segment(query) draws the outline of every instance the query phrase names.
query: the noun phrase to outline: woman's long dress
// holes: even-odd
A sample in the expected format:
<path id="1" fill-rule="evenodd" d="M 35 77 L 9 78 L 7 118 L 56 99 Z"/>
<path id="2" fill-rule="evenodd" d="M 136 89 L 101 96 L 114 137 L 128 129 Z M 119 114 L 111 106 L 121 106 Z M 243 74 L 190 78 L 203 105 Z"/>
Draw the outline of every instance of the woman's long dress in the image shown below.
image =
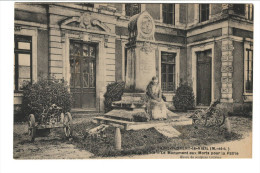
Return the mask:
<path id="1" fill-rule="evenodd" d="M 165 103 L 162 99 L 161 94 L 161 90 L 159 85 L 158 84 L 154 84 L 151 82 L 147 87 L 147 91 L 148 101 L 147 106 L 148 112 L 151 117 L 151 119 L 167 119 L 167 109 Z"/>

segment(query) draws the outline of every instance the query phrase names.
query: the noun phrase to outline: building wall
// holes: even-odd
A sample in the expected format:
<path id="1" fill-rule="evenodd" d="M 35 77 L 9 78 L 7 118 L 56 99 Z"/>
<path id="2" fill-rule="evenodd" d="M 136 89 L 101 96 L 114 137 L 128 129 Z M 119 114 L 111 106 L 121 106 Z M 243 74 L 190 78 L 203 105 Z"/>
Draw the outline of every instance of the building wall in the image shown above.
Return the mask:
<path id="1" fill-rule="evenodd" d="M 115 77 L 117 81 L 121 81 L 123 80 L 122 75 L 124 73 L 123 71 L 124 69 L 122 68 L 123 64 L 122 60 L 123 61 L 124 60 L 123 57 L 124 59 L 123 53 L 124 49 L 122 49 L 122 41 L 118 39 L 117 38 L 115 48 L 116 52 L 115 56 L 116 60 L 115 65 Z"/>
<path id="2" fill-rule="evenodd" d="M 96 99 L 99 104 L 102 104 L 102 96 L 108 83 L 124 80 L 124 54 L 125 44 L 128 38 L 128 24 L 130 17 L 124 15 L 124 4 L 114 3 L 108 5 L 111 10 L 100 9 L 96 9 L 100 4 L 95 4 L 95 8 L 82 7 L 71 3 L 54 3 L 51 5 L 32 5 L 23 3 L 15 5 L 15 25 L 30 27 L 37 31 L 37 76 L 55 75 L 59 79 L 69 79 L 69 64 L 68 60 L 69 54 L 69 41 L 72 39 L 95 43 L 97 45 L 98 55 L 97 63 L 98 67 L 97 74 L 97 82 Z M 222 96 L 222 75 L 221 71 L 223 65 L 222 60 L 223 54 L 223 39 L 228 38 L 232 40 L 239 38 L 240 41 L 233 41 L 233 45 L 234 49 L 233 54 L 233 72 L 232 95 L 234 102 L 243 103 L 243 97 L 243 62 L 243 46 L 242 39 L 253 39 L 253 33 L 252 29 L 246 29 L 249 25 L 244 19 L 236 23 L 237 18 L 231 19 L 222 12 L 223 8 L 223 4 L 211 4 L 210 7 L 211 20 L 202 23 L 198 23 L 198 4 L 175 4 L 178 19 L 175 26 L 167 24 L 161 23 L 161 4 L 145 4 L 145 8 L 149 12 L 156 22 L 155 39 L 155 54 L 157 67 L 156 71 L 158 76 L 160 75 L 160 50 L 173 51 L 179 51 L 179 70 L 178 82 L 188 82 L 190 86 L 193 86 L 192 69 L 192 48 L 214 43 L 214 88 L 214 98 L 219 100 Z M 97 26 L 93 29 L 80 28 L 69 24 L 61 24 L 70 19 L 77 17 L 81 17 L 85 13 L 91 18 L 98 19 L 101 23 L 109 28 L 109 32 Z M 169 98 L 173 96 L 175 94 L 171 94 Z M 98 105 L 99 109 L 103 105 Z M 106 4 L 101 5 L 106 7 Z M 227 21 L 230 21 L 228 26 Z"/>
<path id="3" fill-rule="evenodd" d="M 194 19 L 195 15 L 195 11 L 194 4 L 187 4 L 187 16 L 188 20 L 187 18 L 187 23 L 193 23 L 195 18 Z"/>
<path id="4" fill-rule="evenodd" d="M 180 80 L 180 83 L 185 82 L 186 82 L 187 76 L 187 62 L 186 64 L 187 60 L 187 49 L 185 47 L 181 47 L 183 48 L 180 48 L 180 72 L 179 76 Z"/>
<path id="5" fill-rule="evenodd" d="M 39 6 L 35 7 L 34 5 L 17 5 L 19 6 L 15 11 L 15 20 L 25 21 L 38 23 L 41 24 L 47 24 L 47 20 L 46 9 L 45 10 L 44 6 Z"/>
<path id="6" fill-rule="evenodd" d="M 222 11 L 222 4 L 211 4 L 211 8 L 210 11 L 211 9 L 211 13 L 212 17 L 214 15 L 220 14 Z"/>
<path id="7" fill-rule="evenodd" d="M 48 59 L 48 32 L 47 30 L 43 30 L 39 29 L 38 31 L 37 46 L 37 65 L 37 72 L 38 77 L 47 77 L 48 75 L 49 64 Z"/>
<path id="8" fill-rule="evenodd" d="M 215 73 L 214 76 L 215 80 L 214 87 L 214 97 L 216 100 L 221 99 L 221 89 L 222 85 L 221 78 L 221 68 L 222 64 L 221 60 L 222 54 L 222 41 L 217 41 L 215 42 L 214 53 L 214 66 L 215 70 L 214 68 Z"/>
<path id="9" fill-rule="evenodd" d="M 233 75 L 233 98 L 235 103 L 242 103 L 243 101 L 244 80 L 244 49 L 243 49 L 244 47 L 242 42 L 233 41 L 235 51 L 233 53 L 234 60 L 233 61 L 233 66 L 234 70 Z"/>

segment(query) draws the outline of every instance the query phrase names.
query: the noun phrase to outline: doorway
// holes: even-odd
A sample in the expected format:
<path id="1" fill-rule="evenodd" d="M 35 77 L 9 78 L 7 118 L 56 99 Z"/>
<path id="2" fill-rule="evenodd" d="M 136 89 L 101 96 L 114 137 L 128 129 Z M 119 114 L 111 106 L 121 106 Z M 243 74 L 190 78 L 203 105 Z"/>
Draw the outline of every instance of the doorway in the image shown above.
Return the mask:
<path id="1" fill-rule="evenodd" d="M 70 80 L 70 90 L 72 94 L 73 100 L 72 108 L 78 108 L 87 109 L 96 108 L 96 45 L 94 44 L 88 43 L 81 41 L 70 40 L 70 71 L 71 75 Z"/>
<path id="2" fill-rule="evenodd" d="M 210 50 L 204 50 L 206 51 L 202 51 L 196 52 L 197 60 L 197 101 L 197 106 L 209 106 L 211 102 L 212 96 L 211 94 L 212 90 L 212 51 Z"/>

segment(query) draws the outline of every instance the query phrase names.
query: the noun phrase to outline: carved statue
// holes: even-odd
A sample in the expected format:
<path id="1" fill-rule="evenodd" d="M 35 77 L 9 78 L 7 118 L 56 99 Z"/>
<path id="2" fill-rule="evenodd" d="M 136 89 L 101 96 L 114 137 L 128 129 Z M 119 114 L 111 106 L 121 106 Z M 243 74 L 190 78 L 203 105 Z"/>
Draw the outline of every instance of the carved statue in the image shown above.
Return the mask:
<path id="1" fill-rule="evenodd" d="M 157 77 L 153 77 L 151 82 L 149 83 L 147 87 L 147 91 L 146 93 L 148 97 L 148 101 L 147 105 L 148 113 L 151 117 L 151 119 L 158 120 L 168 119 L 167 118 L 167 110 L 165 102 L 162 99 L 162 92 L 159 84 L 158 79 Z"/>

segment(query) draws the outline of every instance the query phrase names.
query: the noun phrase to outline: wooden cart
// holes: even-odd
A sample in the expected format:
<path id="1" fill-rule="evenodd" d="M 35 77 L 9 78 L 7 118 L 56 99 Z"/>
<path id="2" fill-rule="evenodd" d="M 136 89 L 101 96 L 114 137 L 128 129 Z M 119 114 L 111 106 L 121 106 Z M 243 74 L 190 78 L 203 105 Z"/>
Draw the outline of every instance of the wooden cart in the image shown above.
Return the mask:
<path id="1" fill-rule="evenodd" d="M 59 107 L 54 104 L 52 106 L 47 109 L 44 109 L 43 113 L 40 114 L 36 122 L 35 116 L 34 114 L 30 114 L 28 118 L 28 133 L 31 141 L 33 142 L 38 135 L 37 136 L 37 132 L 41 130 L 44 131 L 50 132 L 50 129 L 57 128 L 63 128 L 66 137 L 71 137 L 72 135 L 72 130 L 70 124 L 71 126 L 72 117 L 69 111 L 64 114 L 61 107 Z"/>

